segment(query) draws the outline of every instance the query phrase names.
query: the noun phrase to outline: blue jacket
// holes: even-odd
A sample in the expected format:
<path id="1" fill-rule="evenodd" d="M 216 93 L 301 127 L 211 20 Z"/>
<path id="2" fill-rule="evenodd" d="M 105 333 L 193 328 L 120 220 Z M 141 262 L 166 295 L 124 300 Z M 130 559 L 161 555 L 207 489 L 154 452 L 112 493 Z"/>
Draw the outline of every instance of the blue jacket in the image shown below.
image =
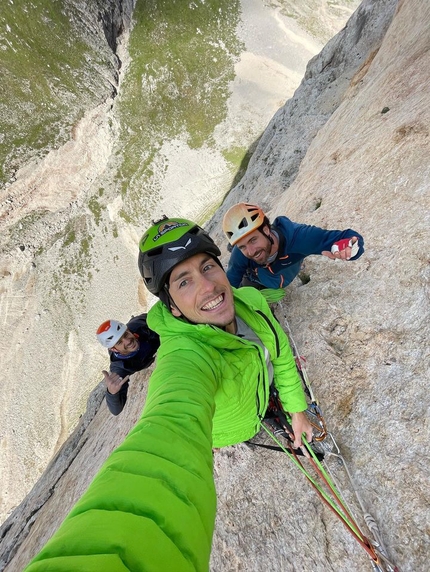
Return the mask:
<path id="1" fill-rule="evenodd" d="M 244 276 L 252 282 L 260 284 L 268 288 L 285 288 L 299 273 L 304 258 L 310 255 L 321 255 L 323 250 L 331 251 L 332 244 L 344 238 L 358 237 L 359 245 L 359 251 L 351 260 L 357 259 L 364 253 L 364 241 L 362 235 L 351 229 L 341 230 L 325 230 L 318 227 L 296 223 L 283 216 L 276 218 L 270 227 L 279 234 L 279 246 L 278 255 L 275 261 L 266 267 L 261 266 L 244 256 L 237 246 L 233 248 L 228 266 L 227 275 L 230 282 L 234 287 L 239 287 Z"/>

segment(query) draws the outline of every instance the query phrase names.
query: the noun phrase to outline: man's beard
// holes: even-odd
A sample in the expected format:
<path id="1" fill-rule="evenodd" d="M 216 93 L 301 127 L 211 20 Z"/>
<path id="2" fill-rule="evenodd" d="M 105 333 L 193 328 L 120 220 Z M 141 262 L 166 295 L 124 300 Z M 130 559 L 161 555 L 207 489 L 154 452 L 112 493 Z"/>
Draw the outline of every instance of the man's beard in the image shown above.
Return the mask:
<path id="1" fill-rule="evenodd" d="M 269 242 L 267 247 L 263 248 L 258 252 L 262 254 L 257 258 L 254 255 L 252 258 L 256 263 L 262 266 L 265 266 L 270 257 L 271 250 L 272 246 L 273 245 Z"/>

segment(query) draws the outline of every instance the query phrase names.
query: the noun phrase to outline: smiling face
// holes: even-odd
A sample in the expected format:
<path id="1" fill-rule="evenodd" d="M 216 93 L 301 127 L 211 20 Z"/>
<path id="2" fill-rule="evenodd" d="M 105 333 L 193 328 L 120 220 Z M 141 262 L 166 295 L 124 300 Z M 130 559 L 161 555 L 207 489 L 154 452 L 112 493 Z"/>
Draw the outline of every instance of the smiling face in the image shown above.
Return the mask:
<path id="1" fill-rule="evenodd" d="M 131 331 L 127 329 L 123 335 L 113 348 L 110 348 L 114 351 L 122 355 L 127 355 L 139 349 L 139 343 L 138 341 Z"/>
<path id="2" fill-rule="evenodd" d="M 218 265 L 210 255 L 204 253 L 195 255 L 176 266 L 171 273 L 169 283 L 169 293 L 176 307 L 172 306 L 171 311 L 175 317 L 185 316 L 189 321 L 200 324 L 209 324 L 224 328 L 233 334 L 236 328 L 235 319 L 235 313 L 232 290 L 226 275 L 222 268 Z"/>
<path id="3" fill-rule="evenodd" d="M 250 233 L 238 241 L 236 245 L 242 253 L 243 255 L 261 265 L 265 265 L 270 257 L 277 249 L 276 240 L 274 245 L 269 241 L 270 230 L 266 225 L 263 229 L 264 234 L 259 230 L 255 230 Z"/>

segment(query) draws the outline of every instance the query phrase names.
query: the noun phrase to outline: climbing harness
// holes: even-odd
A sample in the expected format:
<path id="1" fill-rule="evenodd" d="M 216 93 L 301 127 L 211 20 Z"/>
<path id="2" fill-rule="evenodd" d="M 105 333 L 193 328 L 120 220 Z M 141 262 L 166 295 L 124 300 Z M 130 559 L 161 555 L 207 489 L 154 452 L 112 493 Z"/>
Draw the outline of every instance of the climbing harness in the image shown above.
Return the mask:
<path id="1" fill-rule="evenodd" d="M 312 389 L 306 369 L 306 360 L 299 353 L 286 319 L 285 324 L 299 375 L 309 402 L 306 414 L 313 428 L 313 442 L 308 444 L 304 439 L 304 446 L 297 450 L 292 447 L 294 437 L 289 417 L 284 411 L 276 389 L 272 385 L 270 396 L 269 405 L 261 426 L 277 445 L 272 446 L 248 441 L 249 446 L 257 446 L 284 452 L 305 476 L 322 500 L 333 512 L 368 555 L 374 572 L 399 572 L 399 570 L 389 559 L 377 525 L 374 519 L 366 510 L 348 467 L 332 433 L 328 431 L 323 415 Z M 365 535 L 359 526 L 353 512 L 341 492 L 339 484 L 330 465 L 333 459 L 337 467 L 343 470 L 355 498 L 362 513 L 362 520 L 370 533 Z M 303 462 L 305 458 L 312 468 L 310 473 Z"/>

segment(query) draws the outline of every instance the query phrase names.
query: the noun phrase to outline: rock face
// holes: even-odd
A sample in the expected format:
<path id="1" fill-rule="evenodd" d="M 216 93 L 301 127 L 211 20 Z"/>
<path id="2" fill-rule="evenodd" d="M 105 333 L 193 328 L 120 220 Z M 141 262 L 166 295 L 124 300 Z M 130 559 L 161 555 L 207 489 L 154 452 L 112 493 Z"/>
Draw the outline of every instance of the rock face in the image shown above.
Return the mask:
<path id="1" fill-rule="evenodd" d="M 265 207 L 272 218 L 283 213 L 293 220 L 329 228 L 354 228 L 365 237 L 366 253 L 355 263 L 332 262 L 322 257 L 307 258 L 305 269 L 311 280 L 305 285 L 295 280 L 276 310 L 280 323 L 289 324 L 301 353 L 307 357 L 308 372 L 330 430 L 335 434 L 365 505 L 377 521 L 389 555 L 403 572 L 426 570 L 428 557 L 429 436 L 428 417 L 429 260 L 427 253 L 429 240 L 430 110 L 430 6 L 426 0 L 365 0 L 343 31 L 308 66 L 306 76 L 293 98 L 277 113 L 260 140 L 245 175 L 208 226 L 218 243 L 226 245 L 219 224 L 227 207 L 240 200 L 255 201 Z M 283 454 L 240 446 L 223 449 L 215 455 L 215 473 L 218 495 L 218 514 L 211 563 L 212 571 L 269 569 L 279 571 L 371 570 L 370 561 Z M 20 570 L 56 529 L 113 448 L 118 445 L 139 416 L 145 396 L 145 375 L 135 378 L 126 414 L 114 419 L 100 403 L 100 387 L 93 396 L 90 410 L 70 440 L 65 444 L 33 491 L 1 527 L 2 565 L 7 572 Z"/>
<path id="2" fill-rule="evenodd" d="M 323 53 L 310 64 L 303 84 L 272 122 L 257 149 L 244 179 L 228 198 L 222 210 L 238 200 L 256 201 L 268 208 L 272 217 L 285 213 L 294 220 L 329 228 L 357 228 L 365 237 L 366 253 L 357 263 L 341 265 L 316 257 L 307 258 L 305 269 L 311 279 L 306 285 L 292 284 L 278 314 L 287 317 L 301 352 L 307 356 L 309 373 L 329 425 L 337 437 L 368 510 L 375 516 L 390 554 L 401 570 L 425 570 L 429 543 L 427 514 L 429 487 L 425 466 L 429 453 L 428 405 L 429 261 L 426 251 L 429 240 L 429 205 L 428 180 L 430 165 L 429 111 L 430 63 L 429 24 L 430 8 L 426 2 L 385 3 L 386 32 L 379 46 L 376 40 L 355 69 L 343 70 L 345 90 L 332 98 L 339 105 L 322 127 L 320 122 L 325 113 L 313 105 L 317 98 L 326 110 L 337 87 L 335 70 L 331 73 L 336 85 L 328 84 L 321 94 L 311 86 L 318 81 L 315 71 L 324 69 L 324 62 L 336 62 L 340 51 Z M 287 462 L 268 452 L 253 454 L 237 447 L 217 458 L 219 503 L 213 558 L 214 569 L 240 569 L 241 562 L 254 571 L 263 565 L 274 570 L 366 570 L 371 566 L 324 510 Z M 327 46 L 329 52 L 343 34 L 345 53 L 352 54 L 358 38 L 365 39 L 383 14 L 371 15 L 372 5 L 365 1 L 340 35 Z M 297 120 L 289 111 L 308 105 L 309 112 L 301 121 L 310 144 L 290 187 L 285 186 L 284 170 L 290 172 L 292 151 L 302 139 L 290 129 Z M 320 127 L 314 138 L 309 127 L 314 116 Z M 259 551 L 265 538 L 271 549 Z M 315 96 L 302 100 L 303 93 Z"/>
<path id="3" fill-rule="evenodd" d="M 390 0 L 383 0 L 379 2 L 363 2 L 349 20 L 344 29 L 331 39 L 322 51 L 309 62 L 304 78 L 294 95 L 275 115 L 264 132 L 249 163 L 249 168 L 239 184 L 230 192 L 221 209 L 214 216 L 208 226 L 209 230 L 217 232 L 224 213 L 230 206 L 241 200 L 255 200 L 265 209 L 270 210 L 276 206 L 277 202 L 295 180 L 299 168 L 312 140 L 341 104 L 352 85 L 360 82 L 361 76 L 365 75 L 376 53 L 391 21 L 397 2 Z"/>
<path id="4" fill-rule="evenodd" d="M 88 402 L 87 409 L 74 432 L 57 454 L 27 497 L 3 524 L 1 528 L 1 543 L 0 570 L 20 571 L 58 528 L 65 516 L 87 488 L 95 474 L 111 451 L 120 444 L 139 418 L 146 395 L 147 382 L 150 374 L 150 369 L 143 374 L 136 374 L 133 379 L 132 389 L 127 404 L 126 414 L 115 417 L 109 412 L 104 402 L 105 383 L 100 383 L 92 393 Z"/>

